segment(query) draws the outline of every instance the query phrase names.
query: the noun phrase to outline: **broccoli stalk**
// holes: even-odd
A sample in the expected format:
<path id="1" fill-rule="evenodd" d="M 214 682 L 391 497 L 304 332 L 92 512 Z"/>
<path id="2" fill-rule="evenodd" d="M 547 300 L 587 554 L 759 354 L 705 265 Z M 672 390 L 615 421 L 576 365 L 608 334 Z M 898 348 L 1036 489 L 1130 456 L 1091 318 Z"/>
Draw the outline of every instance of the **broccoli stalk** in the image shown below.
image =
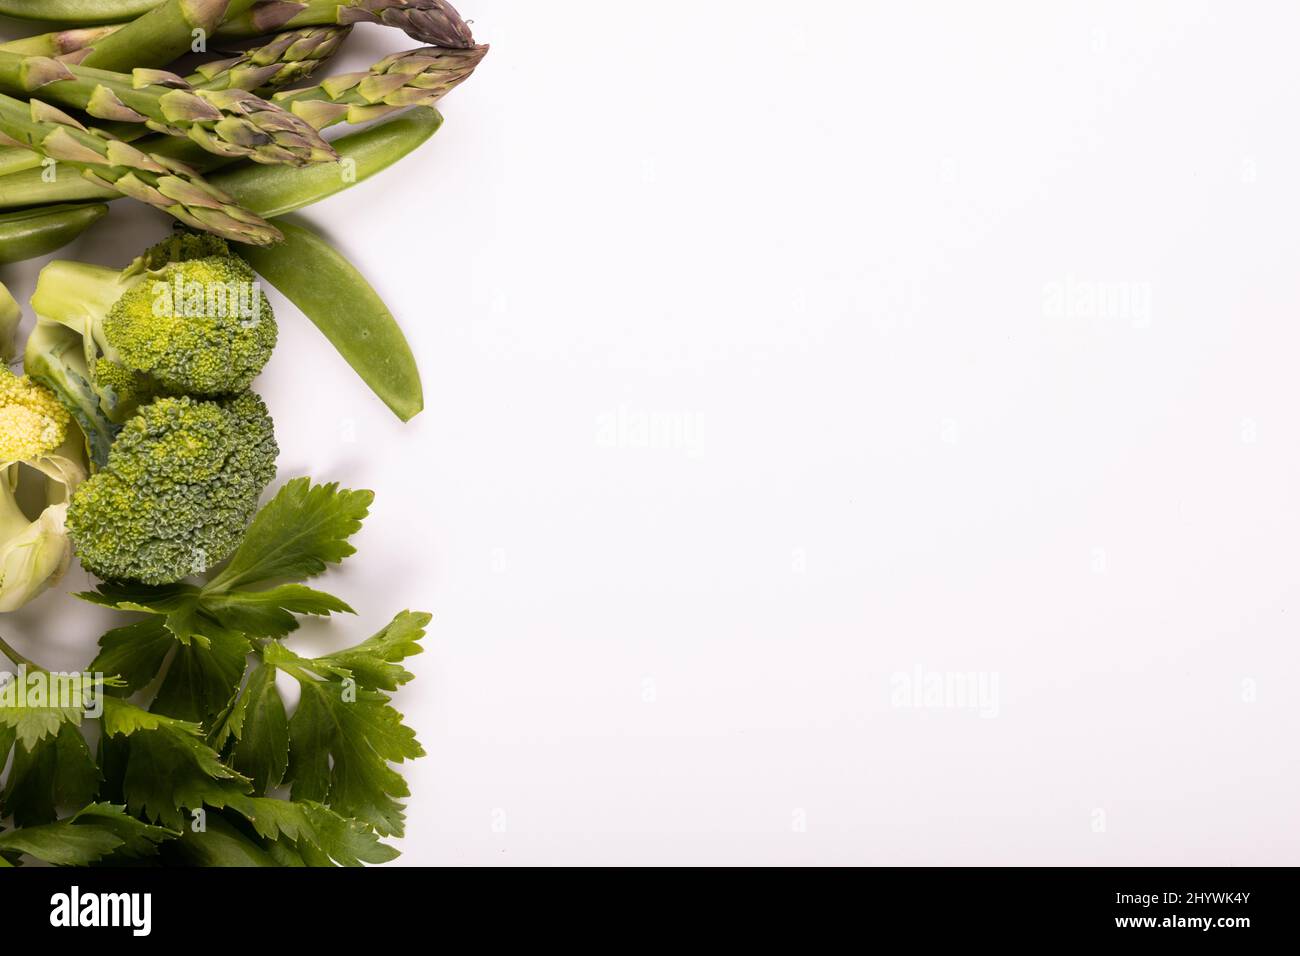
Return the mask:
<path id="1" fill-rule="evenodd" d="M 101 466 L 106 462 L 109 450 L 119 428 L 107 415 L 92 381 L 86 359 L 82 337 L 67 327 L 51 322 L 38 320 L 26 343 L 24 358 L 24 369 L 28 376 L 50 390 L 75 421 L 84 436 L 87 455 L 94 466 Z"/>

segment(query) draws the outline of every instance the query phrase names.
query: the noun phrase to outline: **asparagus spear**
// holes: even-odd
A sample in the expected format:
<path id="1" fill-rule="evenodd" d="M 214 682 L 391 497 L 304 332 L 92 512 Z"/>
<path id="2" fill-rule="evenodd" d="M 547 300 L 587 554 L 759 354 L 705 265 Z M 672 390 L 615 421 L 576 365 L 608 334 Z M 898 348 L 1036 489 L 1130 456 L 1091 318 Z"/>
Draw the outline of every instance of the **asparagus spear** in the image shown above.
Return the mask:
<path id="1" fill-rule="evenodd" d="M 340 122 L 358 124 L 370 121 L 406 107 L 418 105 L 431 106 L 449 91 L 469 77 L 488 51 L 487 44 L 466 49 L 424 48 L 392 55 L 378 62 L 367 71 L 332 76 L 311 89 L 276 94 L 274 102 L 286 106 L 316 129 L 322 129 Z"/>
<path id="2" fill-rule="evenodd" d="M 245 11 L 229 11 L 220 31 L 222 36 L 242 37 L 255 36 L 287 27 L 372 22 L 399 28 L 418 41 L 440 47 L 467 48 L 475 46 L 471 29 L 447 0 L 305 0 L 296 3 L 283 0 L 261 0 Z"/>
<path id="3" fill-rule="evenodd" d="M 311 76 L 320 65 L 336 53 L 351 31 L 351 27 L 309 27 L 281 33 L 262 45 L 228 59 L 202 64 L 186 81 L 194 87 L 207 90 L 222 90 L 232 88 L 253 91 L 277 89 L 294 84 Z"/>
<path id="4" fill-rule="evenodd" d="M 65 23 L 100 23 L 119 22 L 137 18 L 160 4 L 161 0 L 0 0 L 0 14 L 26 20 L 41 20 Z"/>
<path id="5" fill-rule="evenodd" d="M 487 44 L 466 51 L 427 48 L 387 57 L 365 72 L 331 77 L 316 87 L 277 95 L 275 100 L 319 130 L 339 122 L 361 123 L 411 105 L 431 104 L 469 76 L 488 51 Z M 29 151 L 0 149 L 0 209 L 18 207 L 39 186 L 31 175 L 19 180 L 14 179 L 40 163 Z M 184 141 L 153 136 L 141 145 L 147 151 L 189 163 L 206 172 L 221 163 L 195 149 Z M 85 183 L 62 181 L 44 186 L 50 197 L 39 201 L 78 201 L 102 197 L 104 193 Z"/>
<path id="6" fill-rule="evenodd" d="M 13 94 L 38 94 L 42 99 L 84 111 L 96 119 L 142 124 L 158 132 L 188 137 L 210 152 L 233 158 L 249 158 L 257 162 L 301 165 L 337 159 L 337 155 L 310 125 L 285 110 L 241 89 L 195 90 L 180 77 L 163 71 L 136 69 L 131 76 L 66 64 L 48 57 L 25 57 L 0 51 L 0 91 Z"/>
<path id="7" fill-rule="evenodd" d="M 236 57 L 203 65 L 185 81 L 198 89 L 223 90 L 231 88 L 268 91 L 309 77 L 325 60 L 336 52 L 350 31 L 350 27 L 323 27 L 289 31 L 272 38 L 268 43 L 251 49 Z M 41 157 L 27 148 L 0 147 L 0 177 L 41 165 Z M 107 132 L 125 142 L 134 142 L 151 132 L 145 125 L 116 124 Z"/>
<path id="8" fill-rule="evenodd" d="M 150 155 L 124 142 L 93 133 L 66 113 L 37 99 L 26 103 L 0 93 L 0 142 L 32 148 L 45 156 L 78 168 L 89 181 L 162 209 L 188 225 L 237 241 L 260 245 L 277 241 L 281 234 L 266 221 L 236 205 L 231 198 L 208 184 L 197 172 L 182 163 L 160 155 Z"/>
<path id="9" fill-rule="evenodd" d="M 164 0 L 157 7 L 96 42 L 82 61 L 83 65 L 106 70 L 124 70 L 136 67 L 160 67 L 191 50 L 196 38 L 209 38 L 225 18 L 240 17 L 253 6 L 254 0 Z"/>
<path id="10" fill-rule="evenodd" d="M 418 107 L 334 140 L 343 161 L 348 161 L 350 175 L 342 176 L 338 167 L 323 163 L 305 169 L 240 163 L 209 175 L 209 183 L 233 196 L 241 206 L 269 219 L 318 201 L 368 179 L 417 149 L 439 129 L 443 119 L 434 108 Z M 51 183 L 43 182 L 39 170 L 31 170 L 0 178 L 0 209 L 12 209 L 58 202 L 117 199 L 121 195 L 112 189 L 73 177 L 62 177 Z M 210 154 L 200 153 L 201 160 L 218 164 L 223 162 Z M 167 139 L 169 144 L 184 142 Z"/>
<path id="11" fill-rule="evenodd" d="M 76 29 L 67 29 L 0 43 L 0 50 L 29 55 L 58 57 L 82 51 L 117 30 L 117 25 Z"/>

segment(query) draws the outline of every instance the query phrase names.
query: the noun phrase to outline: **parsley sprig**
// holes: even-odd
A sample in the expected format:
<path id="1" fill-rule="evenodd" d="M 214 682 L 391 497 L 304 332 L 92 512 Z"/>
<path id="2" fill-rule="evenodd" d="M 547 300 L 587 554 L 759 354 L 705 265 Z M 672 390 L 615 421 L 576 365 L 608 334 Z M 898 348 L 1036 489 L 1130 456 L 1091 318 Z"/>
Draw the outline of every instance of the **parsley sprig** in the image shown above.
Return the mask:
<path id="1" fill-rule="evenodd" d="M 368 513 L 374 495 L 299 478 L 288 482 L 254 519 L 234 556 L 206 581 L 160 587 L 107 583 L 79 597 L 101 606 L 143 616 L 104 633 L 88 673 L 109 675 L 93 687 L 104 696 L 98 752 L 93 754 L 83 735 L 83 708 L 0 698 L 0 764 L 12 754 L 10 774 L 0 796 L 0 816 L 12 818 L 13 828 L 0 833 L 0 866 L 32 858 L 59 865 L 85 865 L 138 858 L 198 865 L 356 865 L 387 862 L 398 854 L 381 839 L 403 835 L 407 785 L 394 765 L 423 755 L 423 749 L 390 701 L 393 693 L 413 678 L 402 662 L 419 652 L 430 614 L 402 611 L 378 633 L 356 645 L 319 657 L 304 657 L 285 645 L 303 615 L 326 616 L 355 613 L 345 601 L 304 584 L 355 553 L 350 540 Z M 297 683 L 301 694 L 291 714 L 276 682 L 281 673 Z"/>

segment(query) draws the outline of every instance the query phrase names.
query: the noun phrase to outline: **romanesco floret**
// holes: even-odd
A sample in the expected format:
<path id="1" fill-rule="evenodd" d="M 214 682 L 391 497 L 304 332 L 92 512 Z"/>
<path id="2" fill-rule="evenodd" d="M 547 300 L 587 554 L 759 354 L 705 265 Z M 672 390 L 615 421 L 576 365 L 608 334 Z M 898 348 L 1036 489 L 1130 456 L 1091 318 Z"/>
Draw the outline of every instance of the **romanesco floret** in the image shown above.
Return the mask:
<path id="1" fill-rule="evenodd" d="M 275 474 L 276 444 L 272 422 L 261 399 L 249 391 L 234 397 L 214 401 L 164 397 L 144 406 L 126 422 L 109 452 L 106 466 L 79 487 L 68 512 L 68 528 L 75 550 L 87 570 L 104 579 L 167 584 L 204 571 L 231 555 L 256 510 L 259 496 Z"/>

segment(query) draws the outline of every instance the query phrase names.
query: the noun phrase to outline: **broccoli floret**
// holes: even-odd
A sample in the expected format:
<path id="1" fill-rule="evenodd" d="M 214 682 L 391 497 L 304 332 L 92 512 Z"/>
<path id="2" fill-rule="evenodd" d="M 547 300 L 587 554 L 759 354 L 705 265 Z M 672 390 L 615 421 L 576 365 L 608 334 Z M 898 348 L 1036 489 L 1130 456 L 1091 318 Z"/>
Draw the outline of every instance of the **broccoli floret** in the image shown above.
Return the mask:
<path id="1" fill-rule="evenodd" d="M 65 326 L 81 335 L 89 376 L 105 416 L 120 424 L 142 403 L 160 394 L 216 397 L 245 391 L 270 358 L 278 332 L 272 309 L 251 268 L 217 237 L 180 235 L 158 244 L 122 271 L 58 260 L 42 270 L 32 302 L 39 321 Z"/>
<path id="2" fill-rule="evenodd" d="M 233 553 L 255 512 L 260 494 L 274 476 L 278 450 L 271 420 L 261 399 L 251 392 L 217 400 L 198 400 L 186 396 L 160 398 L 140 408 L 123 426 L 109 452 L 106 465 L 76 490 L 66 519 L 73 547 L 86 569 L 105 580 L 168 584 L 205 571 Z"/>
<path id="3" fill-rule="evenodd" d="M 124 272 L 136 273 L 160 269 L 171 263 L 213 257 L 225 257 L 230 255 L 228 243 L 220 237 L 208 233 L 176 232 L 143 253 Z"/>

